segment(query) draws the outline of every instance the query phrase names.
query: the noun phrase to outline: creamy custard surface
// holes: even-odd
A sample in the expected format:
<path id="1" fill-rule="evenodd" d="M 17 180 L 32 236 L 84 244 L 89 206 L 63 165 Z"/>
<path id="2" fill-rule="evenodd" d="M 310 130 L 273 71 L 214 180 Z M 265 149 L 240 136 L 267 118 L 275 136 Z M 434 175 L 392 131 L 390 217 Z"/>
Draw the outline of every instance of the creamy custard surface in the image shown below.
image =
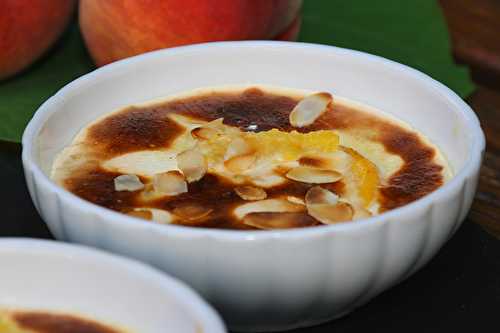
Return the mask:
<path id="1" fill-rule="evenodd" d="M 201 89 L 139 105 L 131 106 L 104 116 L 82 129 L 70 145 L 59 154 L 53 164 L 52 177 L 56 182 L 75 194 L 96 204 L 155 223 L 230 229 L 276 229 L 313 226 L 360 220 L 409 203 L 435 190 L 449 179 L 452 173 L 439 149 L 408 125 L 379 111 L 327 93 L 318 93 L 264 86 Z"/>

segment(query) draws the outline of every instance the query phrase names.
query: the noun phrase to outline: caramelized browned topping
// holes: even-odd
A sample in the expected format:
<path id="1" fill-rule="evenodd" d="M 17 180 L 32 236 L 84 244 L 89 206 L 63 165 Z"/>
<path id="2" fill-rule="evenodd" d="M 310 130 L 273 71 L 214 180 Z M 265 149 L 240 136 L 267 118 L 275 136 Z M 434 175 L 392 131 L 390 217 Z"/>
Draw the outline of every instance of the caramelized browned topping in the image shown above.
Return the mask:
<path id="1" fill-rule="evenodd" d="M 382 139 L 387 150 L 393 152 L 400 154 L 404 157 L 405 162 L 402 168 L 390 178 L 388 184 L 380 189 L 382 196 L 382 209 L 387 210 L 402 206 L 419 198 L 433 191 L 443 184 L 442 172 L 442 167 L 432 162 L 434 157 L 435 151 L 422 145 L 414 134 L 408 133 L 394 133 L 391 135 L 383 135 Z"/>
<path id="2" fill-rule="evenodd" d="M 38 312 L 16 312 L 12 315 L 14 320 L 22 329 L 30 329 L 37 333 L 118 333 L 120 332 L 102 324 L 92 321 L 69 315 L 63 315 Z"/>
<path id="3" fill-rule="evenodd" d="M 260 229 L 281 229 L 296 228 L 312 226 L 319 224 L 314 218 L 303 212 L 261 212 L 257 213 L 251 213 L 246 215 L 243 220 L 244 224 Z"/>
<path id="4" fill-rule="evenodd" d="M 82 170 L 81 174 L 79 174 L 65 180 L 65 187 L 70 191 L 80 197 L 96 204 L 102 206 L 115 210 L 120 211 L 134 207 L 135 199 L 137 197 L 139 192 L 121 191 L 115 191 L 114 179 L 121 174 L 107 171 L 101 168 L 97 168 L 90 170 Z"/>
<path id="5" fill-rule="evenodd" d="M 212 93 L 170 101 L 159 105 L 140 108 L 130 108 L 113 115 L 91 127 L 90 142 L 94 143 L 99 155 L 105 159 L 127 152 L 168 146 L 182 131 L 181 127 L 166 117 L 171 112 L 208 121 L 224 118 L 224 124 L 238 127 L 243 130 L 258 132 L 275 128 L 286 131 L 295 129 L 289 124 L 289 114 L 299 100 L 264 92 L 254 87 L 242 92 Z M 442 168 L 433 161 L 435 152 L 419 139 L 417 135 L 401 127 L 359 110 L 334 102 L 328 105 L 334 112 L 324 112 L 310 126 L 299 128 L 300 132 L 329 129 L 371 129 L 378 133 L 374 140 L 383 144 L 386 150 L 400 156 L 404 162 L 403 167 L 388 180 L 380 190 L 381 211 L 398 207 L 417 199 L 439 187 L 443 183 Z M 147 207 L 165 210 L 175 215 L 174 224 L 214 228 L 247 229 L 267 229 L 265 223 L 286 227 L 285 222 L 295 226 L 316 225 L 307 214 L 290 212 L 278 218 L 275 212 L 253 213 L 248 215 L 247 222 L 243 223 L 231 214 L 235 208 L 252 200 L 235 190 L 235 185 L 207 172 L 200 178 L 196 176 L 188 177 L 187 192 L 172 196 L 163 196 L 148 202 Z M 94 167 L 66 180 L 65 185 L 70 191 L 89 201 L 118 211 L 129 212 L 138 206 L 139 192 L 114 192 L 113 179 L 120 175 Z M 339 173 L 334 176 L 332 171 L 323 171 L 330 163 L 328 159 L 304 157 L 298 161 L 302 165 L 290 174 L 291 168 L 283 167 L 282 176 L 294 179 L 314 176 L 321 187 L 342 196 L 346 187 Z M 266 188 L 263 194 L 254 197 L 273 199 L 285 194 L 302 200 L 313 184 L 288 180 L 281 185 Z M 245 152 L 227 157 L 226 164 L 238 172 L 247 169 L 256 159 L 251 152 Z M 194 137 L 209 138 L 218 134 L 215 130 L 192 130 Z M 354 215 L 370 215 L 355 207 Z M 192 167 L 189 162 L 182 166 L 186 171 Z M 243 188 L 252 184 L 238 184 Z M 195 161 L 191 156 L 185 162 Z M 349 212 L 342 206 L 342 212 Z"/>
<path id="6" fill-rule="evenodd" d="M 126 213 L 126 214 L 130 216 L 147 220 L 152 220 L 153 216 L 152 212 L 151 211 L 141 210 L 133 210 Z"/>
<path id="7" fill-rule="evenodd" d="M 214 93 L 202 96 L 197 96 L 170 102 L 158 107 L 163 112 L 173 112 L 205 120 L 214 120 L 220 118 L 224 118 L 224 124 L 237 127 L 243 130 L 247 130 L 252 129 L 251 125 L 258 125 L 254 131 L 263 131 L 275 128 L 283 130 L 290 131 L 292 128 L 288 120 L 289 114 L 296 104 L 298 100 L 285 96 L 282 96 L 266 93 L 256 88 L 246 89 L 243 93 Z"/>
<path id="8" fill-rule="evenodd" d="M 130 107 L 103 120 L 91 127 L 89 133 L 89 141 L 99 146 L 100 149 L 108 153 L 110 157 L 116 155 L 127 152 L 166 146 L 175 139 L 182 129 L 179 125 L 165 116 L 167 110 L 155 109 L 139 109 Z"/>
<path id="9" fill-rule="evenodd" d="M 378 117 L 356 110 L 344 105 L 334 105 L 335 112 L 326 113 L 314 124 L 322 127 L 331 124 L 331 128 L 338 129 L 344 129 L 352 127 L 376 129 L 379 134 L 374 140 L 381 142 L 387 151 L 400 156 L 404 162 L 403 166 L 400 170 L 390 177 L 385 186 L 380 188 L 381 211 L 397 208 L 416 200 L 435 190 L 443 184 L 442 167 L 433 161 L 435 151 L 420 140 L 416 134 L 387 122 L 381 121 Z"/>

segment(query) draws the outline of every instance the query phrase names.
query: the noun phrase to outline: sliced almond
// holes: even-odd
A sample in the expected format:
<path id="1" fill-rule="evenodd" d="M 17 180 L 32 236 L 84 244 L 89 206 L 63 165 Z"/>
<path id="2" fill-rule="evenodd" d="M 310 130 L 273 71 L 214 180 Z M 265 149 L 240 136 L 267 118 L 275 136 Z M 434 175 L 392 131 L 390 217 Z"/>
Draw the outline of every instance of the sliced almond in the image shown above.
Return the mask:
<path id="1" fill-rule="evenodd" d="M 191 130 L 191 135 L 195 138 L 197 139 L 208 140 L 212 139 L 216 137 L 220 134 L 216 129 L 209 127 L 205 127 L 201 126 L 203 127 L 198 127 Z"/>
<path id="2" fill-rule="evenodd" d="M 127 211 L 127 215 L 147 220 L 151 220 L 157 223 L 162 224 L 168 224 L 172 222 L 173 218 L 171 214 L 167 211 L 161 209 L 151 208 L 137 208 L 132 211 L 128 212 Z"/>
<path id="3" fill-rule="evenodd" d="M 271 173 L 267 173 L 269 174 L 263 174 L 256 176 L 252 176 L 250 180 L 254 185 L 265 188 L 269 188 L 271 187 L 280 185 L 286 182 L 285 178 L 278 175 Z"/>
<path id="4" fill-rule="evenodd" d="M 242 219 L 246 215 L 250 213 L 267 212 L 301 212 L 305 211 L 305 207 L 301 205 L 295 204 L 290 202 L 285 199 L 267 199 L 265 200 L 255 201 L 238 206 L 234 211 L 234 213 L 238 219 Z"/>
<path id="5" fill-rule="evenodd" d="M 315 168 L 299 166 L 290 170 L 286 173 L 286 177 L 292 180 L 312 184 L 317 184 L 330 183 L 338 181 L 342 179 L 342 174 L 336 171 L 332 170 L 319 169 Z"/>
<path id="6" fill-rule="evenodd" d="M 185 204 L 177 207 L 171 212 L 175 215 L 182 219 L 191 221 L 198 220 L 202 219 L 208 216 L 213 210 L 212 208 L 205 207 L 201 205 L 196 204 Z"/>
<path id="7" fill-rule="evenodd" d="M 336 194 L 319 186 L 315 186 L 310 188 L 306 194 L 305 198 L 305 202 L 307 205 L 320 204 L 336 204 L 340 198 Z"/>
<path id="8" fill-rule="evenodd" d="M 233 158 L 234 157 L 244 155 L 249 155 L 254 153 L 255 149 L 246 141 L 243 138 L 239 137 L 234 138 L 229 144 L 227 148 L 224 156 L 224 160 L 226 161 Z"/>
<path id="9" fill-rule="evenodd" d="M 215 138 L 220 135 L 221 135 L 224 129 L 223 120 L 223 118 L 219 118 L 217 119 L 212 121 L 202 126 L 195 128 L 191 130 L 191 135 L 196 139 L 206 140 L 210 140 Z"/>
<path id="10" fill-rule="evenodd" d="M 131 192 L 141 190 L 145 187 L 137 175 L 131 174 L 127 174 L 125 175 L 121 175 L 114 178 L 114 185 L 115 191 L 129 191 Z"/>
<path id="11" fill-rule="evenodd" d="M 166 150 L 142 150 L 144 151 L 139 151 L 123 154 L 108 160 L 101 164 L 103 168 L 109 171 L 125 174 L 131 174 L 151 177 L 155 174 L 169 171 L 177 169 L 175 158 L 176 154 L 172 151 Z"/>
<path id="12" fill-rule="evenodd" d="M 310 215 L 319 221 L 325 224 L 331 224 L 345 221 L 349 221 L 353 219 L 354 211 L 352 206 L 348 203 L 340 201 L 337 195 L 319 186 L 314 186 L 306 194 L 305 199 L 307 210 Z"/>
<path id="13" fill-rule="evenodd" d="M 371 217 L 372 216 L 373 216 L 371 212 L 367 209 L 361 206 L 352 207 L 354 208 L 354 211 L 353 220 L 357 220 Z"/>
<path id="14" fill-rule="evenodd" d="M 187 192 L 188 190 L 187 184 L 185 180 L 183 175 L 178 171 L 171 171 L 167 172 L 154 175 L 153 182 L 154 190 L 163 194 L 170 195 L 172 196 Z"/>
<path id="15" fill-rule="evenodd" d="M 294 108 L 290 114 L 289 117 L 290 124 L 295 127 L 304 127 L 310 125 L 327 110 L 333 99 L 330 93 L 323 92 L 312 94 L 302 99 Z"/>
<path id="16" fill-rule="evenodd" d="M 138 218 L 148 220 L 152 220 L 153 216 L 152 212 L 145 210 L 134 210 L 126 213 L 127 215 Z"/>
<path id="17" fill-rule="evenodd" d="M 315 224 L 315 220 L 306 214 L 304 213 L 274 212 L 263 212 L 259 213 L 251 213 L 244 216 L 243 222 L 244 224 L 260 229 L 280 229 L 295 228 L 311 226 Z"/>
<path id="18" fill-rule="evenodd" d="M 223 131 L 225 127 L 225 126 L 223 123 L 224 118 L 223 117 L 219 118 L 218 118 L 212 121 L 211 121 L 204 126 L 216 129 L 220 131 Z"/>
<path id="19" fill-rule="evenodd" d="M 338 150 L 338 151 L 327 153 L 308 153 L 300 157 L 298 161 L 301 166 L 303 166 L 322 169 L 333 170 L 343 173 L 351 166 L 352 162 L 352 157 L 348 154 L 342 151 Z"/>
<path id="20" fill-rule="evenodd" d="M 286 198 L 289 202 L 300 205 L 305 205 L 305 201 L 301 198 L 294 196 L 287 196 Z"/>
<path id="21" fill-rule="evenodd" d="M 273 169 L 274 172 L 280 175 L 284 175 L 289 171 L 294 168 L 300 166 L 300 165 L 297 160 L 296 162 L 295 160 L 293 161 L 289 161 L 281 163 L 275 166 Z"/>
<path id="22" fill-rule="evenodd" d="M 229 159 L 224 162 L 224 166 L 230 171 L 234 173 L 241 173 L 247 170 L 255 163 L 256 159 L 256 155 L 254 154 L 250 154 L 246 155 L 240 155 L 233 157 Z"/>
<path id="23" fill-rule="evenodd" d="M 266 198 L 267 194 L 265 190 L 261 188 L 253 186 L 245 185 L 247 186 L 239 186 L 234 189 L 237 195 L 241 197 L 242 199 L 251 201 L 258 200 L 262 200 Z"/>
<path id="24" fill-rule="evenodd" d="M 341 222 L 352 221 L 354 212 L 351 205 L 345 202 L 339 202 L 336 204 L 323 204 L 307 205 L 308 214 L 324 224 L 333 224 Z"/>
<path id="25" fill-rule="evenodd" d="M 207 162 L 203 154 L 197 149 L 191 149 L 183 152 L 177 155 L 177 163 L 178 167 L 182 172 L 188 182 L 192 182 L 200 180 L 206 173 L 208 168 Z"/>

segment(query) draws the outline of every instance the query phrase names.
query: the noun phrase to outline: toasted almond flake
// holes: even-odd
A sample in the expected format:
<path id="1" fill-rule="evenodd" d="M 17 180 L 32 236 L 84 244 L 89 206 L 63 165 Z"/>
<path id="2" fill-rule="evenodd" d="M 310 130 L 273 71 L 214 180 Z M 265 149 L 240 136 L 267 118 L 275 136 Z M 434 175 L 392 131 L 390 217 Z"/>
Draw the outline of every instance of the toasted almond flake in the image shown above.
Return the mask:
<path id="1" fill-rule="evenodd" d="M 191 132 L 192 137 L 199 140 L 210 140 L 215 138 L 224 133 L 225 126 L 223 123 L 223 118 L 219 118 L 213 121 L 206 123 L 201 126 L 192 129 Z"/>
<path id="2" fill-rule="evenodd" d="M 352 157 L 348 154 L 344 152 L 339 150 L 334 152 L 326 153 L 322 152 L 312 153 L 308 153 L 300 157 L 298 161 L 302 167 L 303 166 L 322 169 L 333 170 L 337 171 L 341 173 L 345 172 L 352 164 Z"/>
<path id="3" fill-rule="evenodd" d="M 353 220 L 357 220 L 371 217 L 372 215 L 372 213 L 367 209 L 361 206 L 356 206 L 352 208 L 354 208 L 354 211 Z"/>
<path id="4" fill-rule="evenodd" d="M 352 221 L 354 212 L 351 205 L 345 202 L 339 202 L 335 204 L 319 204 L 307 205 L 308 214 L 324 224 L 332 224 L 341 222 Z"/>
<path id="5" fill-rule="evenodd" d="M 193 203 L 194 204 L 185 204 L 177 207 L 171 212 L 175 215 L 184 220 L 193 221 L 202 219 L 208 216 L 214 209 L 207 207 Z"/>
<path id="6" fill-rule="evenodd" d="M 251 213 L 244 216 L 243 222 L 244 224 L 260 229 L 282 229 L 304 227 L 310 226 L 315 224 L 315 220 L 306 214 L 301 212 L 297 213 L 281 212 L 261 212 L 259 213 Z"/>
<path id="7" fill-rule="evenodd" d="M 302 127 L 310 125 L 320 116 L 327 110 L 333 99 L 330 93 L 323 92 L 312 94 L 302 99 L 294 108 L 290 114 L 289 117 L 290 124 L 295 127 Z"/>
<path id="8" fill-rule="evenodd" d="M 275 169 L 276 165 L 273 163 L 257 157 L 255 163 L 247 170 L 243 171 L 243 175 L 247 176 L 247 182 L 253 183 L 252 185 L 263 188 L 269 188 L 275 186 L 281 185 L 287 181 L 282 174 L 278 173 Z"/>
<path id="9" fill-rule="evenodd" d="M 133 174 L 147 177 L 151 177 L 155 174 L 169 171 L 177 169 L 176 158 L 176 153 L 169 150 L 143 150 L 124 154 L 123 154 L 103 162 L 101 165 L 106 170 L 123 174 Z"/>
<path id="10" fill-rule="evenodd" d="M 238 219 L 242 219 L 245 215 L 250 213 L 265 212 L 300 212 L 305 211 L 305 206 L 296 204 L 290 202 L 285 199 L 266 199 L 264 200 L 256 201 L 244 204 L 237 207 L 234 211 L 234 213 Z"/>
<path id="11" fill-rule="evenodd" d="M 195 149 L 191 149 L 183 152 L 177 155 L 177 163 L 178 167 L 182 172 L 188 182 L 192 182 L 200 180 L 206 173 L 208 167 L 207 162 L 203 154 L 199 150 Z"/>
<path id="12" fill-rule="evenodd" d="M 226 126 L 223 123 L 224 118 L 222 117 L 220 118 L 218 118 L 212 121 L 211 121 L 204 126 L 209 127 L 216 129 L 221 130 L 221 131 L 225 129 Z"/>
<path id="13" fill-rule="evenodd" d="M 114 185 L 115 191 L 131 191 L 131 192 L 144 189 L 144 185 L 141 181 L 137 175 L 129 174 L 125 174 L 127 175 L 123 175 L 117 176 L 114 180 Z"/>
<path id="14" fill-rule="evenodd" d="M 225 161 L 229 160 L 237 156 L 248 155 L 252 155 L 255 151 L 255 149 L 246 141 L 242 138 L 241 137 L 237 137 L 231 141 L 228 146 L 225 153 L 224 158 Z"/>
<path id="15" fill-rule="evenodd" d="M 250 154 L 246 155 L 239 155 L 231 158 L 225 161 L 224 164 L 225 168 L 230 171 L 234 173 L 241 173 L 247 170 L 254 164 L 256 159 L 256 155 L 254 154 Z"/>
<path id="16" fill-rule="evenodd" d="M 301 198 L 293 196 L 287 196 L 286 199 L 290 202 L 295 204 L 304 205 L 305 205 L 305 201 Z"/>
<path id="17" fill-rule="evenodd" d="M 319 186 L 315 186 L 310 188 L 306 194 L 305 198 L 305 202 L 307 205 L 320 204 L 336 204 L 340 198 L 336 194 Z"/>
<path id="18" fill-rule="evenodd" d="M 253 186 L 245 185 L 247 186 L 239 186 L 234 189 L 237 195 L 241 197 L 242 199 L 251 201 L 258 200 L 262 200 L 266 198 L 267 194 L 265 190 L 261 188 Z"/>
<path id="19" fill-rule="evenodd" d="M 353 160 L 352 156 L 343 151 L 339 150 L 327 154 L 331 164 L 332 164 L 334 169 L 340 172 L 344 172 L 350 168 L 353 162 Z"/>
<path id="20" fill-rule="evenodd" d="M 186 180 L 185 182 L 184 177 L 179 171 L 170 171 L 163 173 L 157 174 L 153 177 L 153 181 L 154 191 L 162 193 L 168 195 L 177 195 L 188 191 Z"/>
<path id="21" fill-rule="evenodd" d="M 147 220 L 152 220 L 153 216 L 152 212 L 145 210 L 135 210 L 125 213 L 130 216 Z"/>
<path id="22" fill-rule="evenodd" d="M 340 201 L 338 196 L 332 192 L 325 189 L 319 186 L 315 186 L 308 190 L 306 194 L 305 199 L 307 210 L 310 215 L 319 221 L 325 224 L 330 224 L 339 222 L 352 220 L 354 212 L 353 208 L 349 203 Z"/>
<path id="23" fill-rule="evenodd" d="M 292 180 L 307 183 L 313 184 L 317 184 L 330 183 L 338 181 L 342 178 L 342 174 L 336 171 L 332 170 L 327 170 L 308 167 L 299 166 L 290 170 L 286 173 L 286 177 Z"/>
<path id="24" fill-rule="evenodd" d="M 278 174 L 283 175 L 284 175 L 289 171 L 294 168 L 300 166 L 300 165 L 297 161 L 293 160 L 295 161 L 291 161 L 280 163 L 273 168 L 273 171 Z"/>
<path id="25" fill-rule="evenodd" d="M 265 188 L 269 188 L 271 187 L 280 185 L 286 182 L 285 178 L 275 174 L 270 173 L 268 174 L 263 174 L 255 176 L 252 176 L 250 180 L 254 185 Z"/>
<path id="26" fill-rule="evenodd" d="M 127 212 L 127 216 L 128 215 L 135 217 L 153 221 L 160 224 L 167 224 L 171 223 L 173 219 L 171 214 L 167 211 L 161 209 L 151 208 L 136 208 L 132 211 Z"/>
<path id="27" fill-rule="evenodd" d="M 204 140 L 208 140 L 212 139 L 216 137 L 221 133 L 215 129 L 210 127 L 206 127 L 202 126 L 203 127 L 198 127 L 191 130 L 191 134 L 194 138 Z"/>

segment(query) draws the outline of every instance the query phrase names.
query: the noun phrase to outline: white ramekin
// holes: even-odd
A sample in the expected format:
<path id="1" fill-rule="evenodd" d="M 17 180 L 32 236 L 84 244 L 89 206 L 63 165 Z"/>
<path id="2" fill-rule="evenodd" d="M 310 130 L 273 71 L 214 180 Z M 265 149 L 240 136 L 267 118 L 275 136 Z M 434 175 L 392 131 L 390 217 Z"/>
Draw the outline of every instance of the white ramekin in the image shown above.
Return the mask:
<path id="1" fill-rule="evenodd" d="M 124 329 L 128 332 L 155 333 L 164 332 L 194 333 L 203 332 L 226 333 L 223 323 L 213 309 L 207 304 L 193 291 L 181 282 L 139 262 L 78 245 L 73 245 L 52 241 L 17 238 L 1 238 L 0 243 L 0 308 L 44 311 L 77 315 Z"/>
<path id="2" fill-rule="evenodd" d="M 183 280 L 196 289 L 220 311 L 232 329 L 244 331 L 282 330 L 320 323 L 345 314 L 407 277 L 426 264 L 461 224 L 468 212 L 475 192 L 485 141 L 478 120 L 470 108 L 451 90 L 416 70 L 376 56 L 334 47 L 299 43 L 251 41 L 202 44 L 153 52 L 108 65 L 70 83 L 42 105 L 28 126 L 23 137 L 23 160 L 27 182 L 35 205 L 57 239 L 85 244 L 142 260 Z M 156 225 L 125 216 L 84 201 L 53 183 L 47 175 L 54 155 L 70 142 L 79 129 L 101 115 L 124 106 L 195 88 L 218 85 L 253 83 L 331 92 L 381 109 L 409 123 L 441 148 L 455 172 L 453 179 L 432 194 L 406 206 L 360 222 L 293 230 L 245 232 Z"/>

